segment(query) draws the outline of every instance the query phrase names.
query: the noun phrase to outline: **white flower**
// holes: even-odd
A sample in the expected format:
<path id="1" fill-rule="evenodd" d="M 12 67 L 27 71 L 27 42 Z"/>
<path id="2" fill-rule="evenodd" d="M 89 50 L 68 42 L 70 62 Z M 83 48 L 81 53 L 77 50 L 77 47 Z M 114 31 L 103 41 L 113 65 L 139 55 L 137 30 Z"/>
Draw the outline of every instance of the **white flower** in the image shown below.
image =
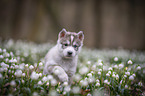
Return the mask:
<path id="1" fill-rule="evenodd" d="M 5 57 L 2 55 L 0 55 L 0 58 L 3 59 Z"/>
<path id="2" fill-rule="evenodd" d="M 134 80 L 134 76 L 132 74 L 129 78 L 129 80 Z"/>
<path id="3" fill-rule="evenodd" d="M 132 64 L 134 63 L 130 60 L 126 63 L 131 64 Z"/>
<path id="4" fill-rule="evenodd" d="M 72 89 L 68 86 L 66 86 L 64 89 L 65 92 L 68 92 Z"/>
<path id="5" fill-rule="evenodd" d="M 35 67 L 32 65 L 30 65 L 29 68 L 31 70 Z"/>
<path id="6" fill-rule="evenodd" d="M 79 81 L 81 79 L 81 75 L 79 74 L 75 74 L 73 77 L 73 78 L 75 81 Z"/>
<path id="7" fill-rule="evenodd" d="M 72 88 L 72 92 L 75 94 L 80 93 L 80 87 L 79 86 L 75 86 Z"/>
<path id="8" fill-rule="evenodd" d="M 93 77 L 92 78 L 88 78 L 88 82 L 91 83 L 93 83 L 95 80 Z"/>
<path id="9" fill-rule="evenodd" d="M 91 61 L 87 61 L 87 64 L 90 65 L 91 63 Z"/>
<path id="10" fill-rule="evenodd" d="M 130 72 L 125 72 L 125 74 L 129 76 L 130 74 Z"/>
<path id="11" fill-rule="evenodd" d="M 121 85 L 123 81 L 121 79 L 120 83 Z"/>
<path id="12" fill-rule="evenodd" d="M 0 72 L 3 72 L 5 70 L 2 68 L 0 68 Z"/>
<path id="13" fill-rule="evenodd" d="M 90 68 L 93 70 L 97 69 L 96 68 L 96 65 L 94 65 Z"/>
<path id="14" fill-rule="evenodd" d="M 53 79 L 53 76 L 52 75 L 48 75 L 47 77 L 48 81 Z"/>
<path id="15" fill-rule="evenodd" d="M 125 79 L 127 76 L 128 75 L 124 75 Z"/>
<path id="16" fill-rule="evenodd" d="M 108 74 L 107 72 L 106 76 L 110 76 L 109 72 Z"/>
<path id="17" fill-rule="evenodd" d="M 100 82 L 98 78 L 96 81 L 96 82 Z"/>
<path id="18" fill-rule="evenodd" d="M 143 85 L 142 82 L 139 82 L 138 85 L 141 86 Z"/>
<path id="19" fill-rule="evenodd" d="M 25 73 L 22 73 L 22 76 L 25 77 Z"/>
<path id="20" fill-rule="evenodd" d="M 24 66 L 25 64 L 24 63 L 19 65 L 19 69 L 24 70 Z"/>
<path id="21" fill-rule="evenodd" d="M 13 79 L 10 83 L 11 86 L 16 86 L 16 83 Z"/>
<path id="22" fill-rule="evenodd" d="M 43 83 L 44 82 L 48 81 L 48 79 L 45 75 L 42 79 Z M 38 75 L 39 75 L 39 74 L 38 73 Z"/>
<path id="23" fill-rule="evenodd" d="M 3 49 L 4 54 L 6 51 L 6 49 Z"/>
<path id="24" fill-rule="evenodd" d="M 43 63 L 41 62 L 40 61 L 39 66 L 43 66 Z"/>
<path id="25" fill-rule="evenodd" d="M 98 72 L 98 75 L 101 75 L 101 72 Z"/>
<path id="26" fill-rule="evenodd" d="M 116 76 L 115 76 L 117 80 L 119 79 L 119 75 L 117 73 Z"/>
<path id="27" fill-rule="evenodd" d="M 81 80 L 80 83 L 82 86 L 87 86 L 88 84 L 87 80 Z"/>
<path id="28" fill-rule="evenodd" d="M 104 80 L 104 83 L 109 85 L 111 83 L 107 80 L 108 79 Z"/>
<path id="29" fill-rule="evenodd" d="M 116 69 L 118 68 L 118 65 L 116 65 L 112 66 Z"/>
<path id="30" fill-rule="evenodd" d="M 88 73 L 87 75 L 88 77 L 92 77 L 92 73 Z"/>
<path id="31" fill-rule="evenodd" d="M 61 72 L 57 69 L 55 69 L 53 73 L 56 75 L 59 75 L 60 73 Z"/>
<path id="32" fill-rule="evenodd" d="M 111 71 L 108 71 L 108 74 L 111 74 Z"/>
<path id="33" fill-rule="evenodd" d="M 16 70 L 15 75 L 15 76 L 20 77 L 22 76 L 22 71 L 20 70 Z"/>
<path id="34" fill-rule="evenodd" d="M 34 71 L 33 71 L 30 77 L 32 80 L 37 80 L 39 78 L 39 74 L 38 74 Z"/>
<path id="35" fill-rule="evenodd" d="M 112 67 L 109 67 L 108 70 L 113 70 Z"/>
<path id="36" fill-rule="evenodd" d="M 47 82 L 46 85 L 49 86 L 49 82 Z"/>
<path id="37" fill-rule="evenodd" d="M 97 64 L 100 66 L 102 66 L 104 64 L 100 62 L 100 63 Z"/>
<path id="38" fill-rule="evenodd" d="M 139 66 L 135 69 L 140 70 L 141 70 L 141 67 Z"/>
<path id="39" fill-rule="evenodd" d="M 98 82 L 97 81 L 96 86 L 100 86 L 100 83 Z"/>
<path id="40" fill-rule="evenodd" d="M 17 65 L 15 65 L 14 68 L 17 69 L 20 67 Z"/>
<path id="41" fill-rule="evenodd" d="M 43 84 L 41 80 L 40 82 L 39 80 L 38 85 L 42 85 Z"/>
<path id="42" fill-rule="evenodd" d="M 18 61 L 15 59 L 13 59 L 13 63 L 16 63 Z"/>
<path id="43" fill-rule="evenodd" d="M 42 73 L 39 73 L 39 77 L 42 77 Z"/>
<path id="44" fill-rule="evenodd" d="M 121 63 L 120 65 L 119 63 L 119 69 L 122 69 L 124 66 L 125 65 Z"/>
<path id="45" fill-rule="evenodd" d="M 125 88 L 128 89 L 128 85 L 126 83 Z"/>
<path id="46" fill-rule="evenodd" d="M 135 77 L 137 75 L 133 74 L 131 74 Z"/>
<path id="47" fill-rule="evenodd" d="M 36 92 L 33 92 L 33 95 L 31 96 L 38 96 L 40 95 Z"/>
<path id="48" fill-rule="evenodd" d="M 27 64 L 24 66 L 28 68 L 29 65 Z"/>
<path id="49" fill-rule="evenodd" d="M 51 81 L 51 85 L 54 86 L 58 85 L 57 84 L 57 83 L 56 79 L 52 79 Z"/>
<path id="50" fill-rule="evenodd" d="M 92 96 L 89 92 L 87 95 L 88 96 Z"/>
<path id="51" fill-rule="evenodd" d="M 64 82 L 63 85 L 66 86 L 68 85 L 68 82 Z"/>
<path id="52" fill-rule="evenodd" d="M 116 78 L 115 77 L 117 76 L 113 73 L 112 77 Z"/>
<path id="53" fill-rule="evenodd" d="M 100 72 L 102 72 L 102 69 L 99 69 Z"/>
<path id="54" fill-rule="evenodd" d="M 115 56 L 114 61 L 118 61 L 118 57 L 116 57 Z"/>
<path id="55" fill-rule="evenodd" d="M 80 68 L 79 72 L 81 75 L 85 74 L 89 71 L 88 67 L 84 66 L 81 68 Z"/>
<path id="56" fill-rule="evenodd" d="M 24 83 L 25 82 L 22 78 L 21 82 Z"/>

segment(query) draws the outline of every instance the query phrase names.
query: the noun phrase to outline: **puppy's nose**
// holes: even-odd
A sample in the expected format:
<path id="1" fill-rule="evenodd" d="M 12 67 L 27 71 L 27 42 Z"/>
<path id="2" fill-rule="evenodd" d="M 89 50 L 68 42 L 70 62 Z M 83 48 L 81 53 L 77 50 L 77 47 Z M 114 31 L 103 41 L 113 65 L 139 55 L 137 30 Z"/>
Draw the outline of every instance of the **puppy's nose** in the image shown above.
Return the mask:
<path id="1" fill-rule="evenodd" d="M 68 55 L 72 55 L 72 52 L 70 51 L 68 51 Z"/>

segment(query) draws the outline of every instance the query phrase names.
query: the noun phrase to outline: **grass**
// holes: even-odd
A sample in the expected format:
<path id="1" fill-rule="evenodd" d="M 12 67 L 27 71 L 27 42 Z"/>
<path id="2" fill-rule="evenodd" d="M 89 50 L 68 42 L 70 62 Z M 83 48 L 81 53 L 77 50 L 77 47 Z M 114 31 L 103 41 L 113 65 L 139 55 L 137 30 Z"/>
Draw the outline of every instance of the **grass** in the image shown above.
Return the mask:
<path id="1" fill-rule="evenodd" d="M 122 49 L 112 50 L 106 49 L 102 50 L 83 48 L 79 56 L 77 71 L 73 79 L 73 83 L 71 87 L 69 87 L 67 82 L 60 83 L 51 75 L 42 75 L 44 62 L 44 57 L 47 52 L 53 45 L 48 43 L 42 44 L 36 44 L 31 42 L 19 41 L 14 42 L 13 40 L 8 40 L 0 43 L 0 95 L 7 95 L 11 96 L 15 95 L 26 96 L 24 95 L 33 96 L 42 96 L 47 95 L 54 96 L 58 95 L 63 96 L 71 96 L 75 95 L 82 96 L 80 95 L 93 96 L 143 96 L 145 88 L 144 89 L 145 80 L 144 82 L 145 74 L 144 75 L 145 67 L 145 52 L 134 51 L 130 51 Z"/>

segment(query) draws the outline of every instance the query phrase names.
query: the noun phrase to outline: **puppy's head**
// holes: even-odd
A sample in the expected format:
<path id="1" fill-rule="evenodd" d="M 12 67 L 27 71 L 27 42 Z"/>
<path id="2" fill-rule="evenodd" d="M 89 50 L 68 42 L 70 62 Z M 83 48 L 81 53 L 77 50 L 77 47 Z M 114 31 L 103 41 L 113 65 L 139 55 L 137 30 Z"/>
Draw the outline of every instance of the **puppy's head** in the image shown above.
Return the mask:
<path id="1" fill-rule="evenodd" d="M 62 29 L 62 32 L 61 30 L 58 36 L 58 40 L 57 43 L 59 46 L 59 51 L 61 54 L 61 56 L 67 59 L 70 59 L 76 56 L 80 51 L 82 46 L 83 46 L 83 42 L 84 36 L 83 32 L 81 31 L 77 33 L 73 32 L 68 32 L 64 29 Z"/>

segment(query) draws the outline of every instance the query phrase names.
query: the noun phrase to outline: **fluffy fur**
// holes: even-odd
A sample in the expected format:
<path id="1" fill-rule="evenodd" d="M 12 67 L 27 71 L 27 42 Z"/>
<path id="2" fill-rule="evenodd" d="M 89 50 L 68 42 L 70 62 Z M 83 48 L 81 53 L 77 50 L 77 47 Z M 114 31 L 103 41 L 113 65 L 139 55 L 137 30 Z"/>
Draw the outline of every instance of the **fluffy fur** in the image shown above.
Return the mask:
<path id="1" fill-rule="evenodd" d="M 78 55 L 80 51 L 82 46 L 83 46 L 83 42 L 84 36 L 83 32 L 81 31 L 77 33 L 73 32 L 68 32 L 64 29 L 62 29 L 62 32 L 61 30 L 58 36 L 58 40 L 57 43 L 54 47 L 50 49 L 48 53 L 46 54 L 45 59 L 45 64 L 43 73 L 44 75 L 48 74 L 52 74 L 61 82 L 65 82 L 65 81 L 70 83 L 71 85 L 72 76 L 75 74 L 77 66 Z"/>

